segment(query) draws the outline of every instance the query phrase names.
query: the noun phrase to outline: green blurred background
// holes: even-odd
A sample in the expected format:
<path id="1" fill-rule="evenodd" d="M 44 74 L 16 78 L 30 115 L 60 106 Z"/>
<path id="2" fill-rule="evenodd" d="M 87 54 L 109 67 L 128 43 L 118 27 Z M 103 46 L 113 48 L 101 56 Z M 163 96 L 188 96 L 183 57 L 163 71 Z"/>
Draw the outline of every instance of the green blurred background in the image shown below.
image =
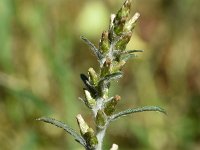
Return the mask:
<path id="1" fill-rule="evenodd" d="M 95 57 L 84 43 L 80 40 L 79 36 L 84 35 L 97 45 L 102 32 L 107 29 L 109 22 L 109 16 L 120 8 L 124 0 L 0 0 L 0 7 L 0 150 L 82 150 L 84 149 L 62 130 L 47 124 L 35 121 L 37 117 L 48 116 L 61 120 L 78 130 L 75 117 L 80 112 L 90 124 L 93 124 L 88 110 L 77 98 L 83 95 L 82 88 L 83 86 L 79 78 L 79 73 L 86 73 L 89 67 L 98 67 Z M 113 83 L 111 94 L 119 94 L 122 98 L 117 111 L 127 108 L 148 105 L 157 105 L 167 109 L 168 117 L 156 112 L 141 113 L 126 117 L 114 122 L 108 130 L 104 144 L 105 149 L 109 149 L 113 143 L 117 143 L 122 150 L 200 150 L 200 144 L 200 29 L 200 0 L 133 0 L 132 14 L 138 10 L 142 15 L 127 49 L 142 49 L 146 51 L 127 63 L 124 69 L 125 75 L 118 83 Z"/>

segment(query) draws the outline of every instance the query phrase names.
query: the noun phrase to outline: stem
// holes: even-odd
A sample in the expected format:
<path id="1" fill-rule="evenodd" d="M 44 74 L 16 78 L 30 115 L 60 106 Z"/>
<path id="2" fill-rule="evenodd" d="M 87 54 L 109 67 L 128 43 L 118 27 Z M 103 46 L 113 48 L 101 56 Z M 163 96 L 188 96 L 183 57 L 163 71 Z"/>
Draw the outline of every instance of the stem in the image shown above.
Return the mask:
<path id="1" fill-rule="evenodd" d="M 103 141 L 105 134 L 105 130 L 106 132 L 107 125 L 103 126 L 105 127 L 98 127 L 97 123 L 96 125 L 96 135 L 98 142 L 97 146 L 96 146 L 95 150 L 102 150 Z M 97 98 L 96 102 L 97 102 L 95 107 L 93 109 L 93 113 L 95 118 L 96 118 L 98 110 L 104 109 L 103 108 L 104 98 L 100 97 L 98 98 Z M 107 118 L 106 120 L 106 124 L 107 124 Z"/>
<path id="2" fill-rule="evenodd" d="M 106 127 L 102 129 L 97 129 L 97 134 L 98 144 L 96 148 L 96 150 L 102 150 L 103 140 L 105 135 Z"/>

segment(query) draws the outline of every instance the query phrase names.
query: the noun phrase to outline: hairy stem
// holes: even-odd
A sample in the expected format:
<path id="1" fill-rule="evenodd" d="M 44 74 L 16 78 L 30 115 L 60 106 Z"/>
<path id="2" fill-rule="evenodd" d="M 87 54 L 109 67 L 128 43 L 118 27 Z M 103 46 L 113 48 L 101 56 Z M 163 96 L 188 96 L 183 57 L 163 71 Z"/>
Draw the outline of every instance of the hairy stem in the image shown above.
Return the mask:
<path id="1" fill-rule="evenodd" d="M 103 141 L 105 134 L 106 128 L 102 128 L 104 129 L 97 129 L 97 134 L 98 144 L 96 148 L 96 150 L 102 150 Z"/>

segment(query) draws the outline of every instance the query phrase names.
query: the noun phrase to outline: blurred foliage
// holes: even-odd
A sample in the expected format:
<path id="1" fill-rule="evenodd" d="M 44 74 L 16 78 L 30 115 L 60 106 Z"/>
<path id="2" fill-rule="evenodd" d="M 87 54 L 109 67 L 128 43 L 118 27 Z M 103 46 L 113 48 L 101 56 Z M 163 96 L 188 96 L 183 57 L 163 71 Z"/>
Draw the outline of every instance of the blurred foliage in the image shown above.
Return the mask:
<path id="1" fill-rule="evenodd" d="M 35 121 L 39 116 L 48 116 L 62 120 L 77 129 L 75 117 L 79 112 L 90 121 L 90 116 L 84 107 L 78 99 L 82 92 L 82 86 L 78 74 L 86 72 L 88 67 L 96 67 L 97 62 L 85 44 L 79 38 L 80 34 L 86 36 L 97 44 L 102 31 L 108 28 L 110 14 L 116 11 L 123 2 L 122 0 L 50 0 L 0 0 L 0 7 L 0 145 L 0 149 L 5 150 L 29 150 L 81 149 L 80 145 L 74 142 L 71 137 L 60 129 Z M 168 116 L 164 117 L 153 113 L 144 113 L 124 118 L 114 123 L 108 130 L 105 142 L 105 149 L 110 147 L 111 143 L 118 143 L 123 150 L 157 150 L 166 149 L 173 150 L 196 150 L 200 148 L 200 52 L 200 29 L 200 14 L 199 10 L 200 0 L 184 0 L 180 1 L 174 0 L 135 0 L 132 12 L 139 11 L 141 15 L 132 39 L 128 47 L 130 49 L 144 49 L 145 51 L 142 55 L 128 63 L 124 69 L 126 76 L 118 83 L 114 83 L 113 93 L 122 95 L 122 100 L 120 105 L 121 109 L 133 106 L 154 105 L 160 105 L 168 111 Z"/>

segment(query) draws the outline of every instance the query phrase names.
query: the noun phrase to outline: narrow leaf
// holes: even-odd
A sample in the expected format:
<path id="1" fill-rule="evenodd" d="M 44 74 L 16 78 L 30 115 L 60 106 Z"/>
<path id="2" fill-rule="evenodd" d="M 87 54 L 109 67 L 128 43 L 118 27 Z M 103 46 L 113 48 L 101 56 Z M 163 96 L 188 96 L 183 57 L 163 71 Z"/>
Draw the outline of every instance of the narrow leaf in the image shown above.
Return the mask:
<path id="1" fill-rule="evenodd" d="M 77 142 L 78 142 L 85 147 L 86 147 L 86 141 L 81 137 L 83 136 L 81 136 L 74 130 L 64 123 L 61 122 L 52 118 L 43 117 L 41 118 L 36 119 L 36 120 L 45 122 L 53 125 L 63 129 L 68 133 L 74 137 Z"/>
<path id="2" fill-rule="evenodd" d="M 163 109 L 159 107 L 155 106 L 143 106 L 145 107 L 135 108 L 127 109 L 127 110 L 119 112 L 120 113 L 114 114 L 115 115 L 111 116 L 110 121 L 113 121 L 123 116 L 124 116 L 135 113 L 147 111 L 156 111 L 166 114 L 166 111 Z"/>
<path id="3" fill-rule="evenodd" d="M 107 83 L 108 83 L 112 80 L 115 80 L 121 78 L 123 74 L 121 73 L 123 72 L 117 72 L 107 75 L 101 79 L 99 83 L 101 84 L 102 82 Z"/>
<path id="4" fill-rule="evenodd" d="M 121 56 L 121 60 L 125 61 L 126 62 L 130 59 L 134 57 L 134 58 L 138 56 L 135 54 L 126 54 L 128 55 L 123 55 Z"/>
<path id="5" fill-rule="evenodd" d="M 115 73 L 114 73 L 107 75 L 104 77 L 99 81 L 99 85 L 101 89 L 102 90 L 103 90 L 108 87 L 110 82 L 112 81 L 110 80 L 115 80 L 121 78 L 122 76 L 122 72 L 117 72 Z"/>
<path id="6" fill-rule="evenodd" d="M 106 92 L 107 89 L 109 88 L 111 80 L 116 80 L 122 77 L 122 72 L 117 72 L 115 73 L 114 73 L 107 75 L 104 77 L 99 81 L 99 87 L 98 85 L 100 92 L 101 95 Z"/>
<path id="7" fill-rule="evenodd" d="M 107 82 L 105 83 L 112 81 L 110 80 L 115 80 L 121 78 L 123 74 L 121 73 L 123 72 L 117 72 L 107 75 L 103 78 L 102 78 L 100 82 Z"/>
<path id="8" fill-rule="evenodd" d="M 121 54 L 131 54 L 137 52 L 144 52 L 144 50 L 129 50 L 127 51 L 122 51 Z"/>
<path id="9" fill-rule="evenodd" d="M 92 108 L 86 99 L 84 99 L 80 97 L 78 99 L 82 101 L 89 109 L 93 109 Z"/>
<path id="10" fill-rule="evenodd" d="M 103 56 L 100 52 L 95 46 L 94 44 L 89 41 L 86 37 L 82 36 L 80 38 L 88 45 L 98 59 L 98 61 L 102 61 L 100 60 L 104 57 Z"/>
<path id="11" fill-rule="evenodd" d="M 83 82 L 85 85 L 88 91 L 90 92 L 93 97 L 95 97 L 99 94 L 98 93 L 96 89 L 89 81 L 88 77 L 84 74 L 80 74 L 80 77 Z"/>
<path id="12" fill-rule="evenodd" d="M 81 81 L 82 80 L 84 83 L 85 85 L 86 83 L 89 79 L 88 78 L 85 74 L 80 74 Z"/>

